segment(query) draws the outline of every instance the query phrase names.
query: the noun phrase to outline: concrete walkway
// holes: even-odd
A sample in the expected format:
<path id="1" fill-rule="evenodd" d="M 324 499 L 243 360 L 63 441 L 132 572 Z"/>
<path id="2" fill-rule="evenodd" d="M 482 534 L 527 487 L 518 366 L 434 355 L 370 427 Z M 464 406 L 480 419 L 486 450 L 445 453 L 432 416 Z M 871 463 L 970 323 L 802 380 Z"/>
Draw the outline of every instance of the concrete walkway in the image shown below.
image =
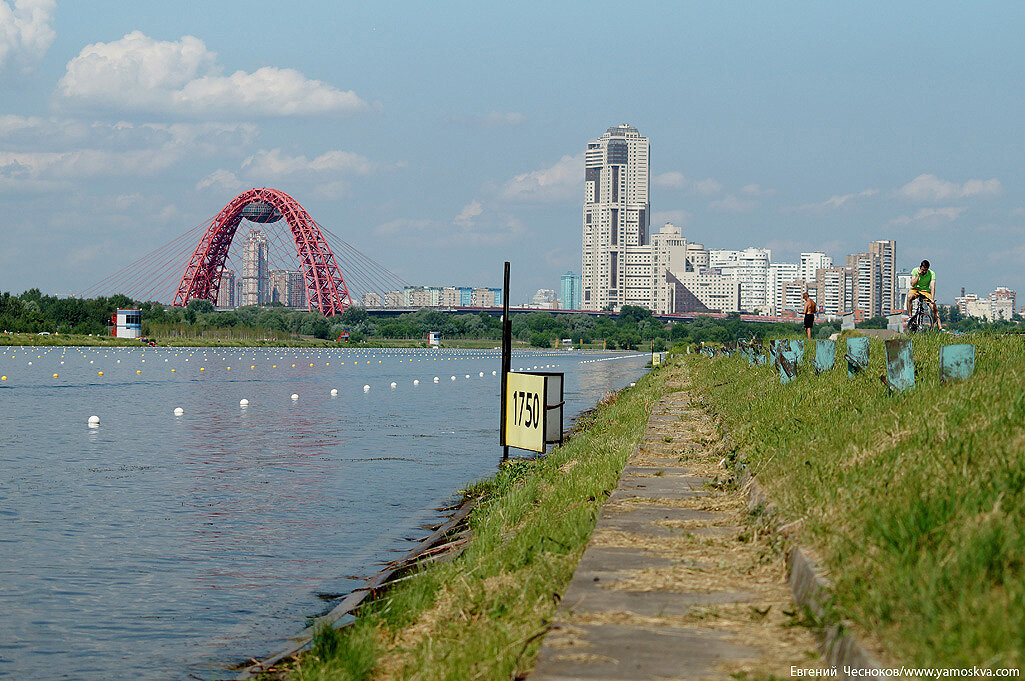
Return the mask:
<path id="1" fill-rule="evenodd" d="M 645 434 L 629 460 L 619 484 L 602 511 L 592 538 L 562 599 L 555 624 L 543 643 L 531 681 L 566 681 L 572 679 L 730 679 L 737 675 L 790 677 L 790 666 L 817 667 L 821 664 L 812 633 L 799 622 L 785 579 L 782 557 L 770 549 L 746 513 L 746 498 L 741 490 L 719 490 L 714 484 L 722 454 L 717 453 L 715 427 L 686 391 L 681 368 L 672 367 L 671 391 L 654 407 Z"/>

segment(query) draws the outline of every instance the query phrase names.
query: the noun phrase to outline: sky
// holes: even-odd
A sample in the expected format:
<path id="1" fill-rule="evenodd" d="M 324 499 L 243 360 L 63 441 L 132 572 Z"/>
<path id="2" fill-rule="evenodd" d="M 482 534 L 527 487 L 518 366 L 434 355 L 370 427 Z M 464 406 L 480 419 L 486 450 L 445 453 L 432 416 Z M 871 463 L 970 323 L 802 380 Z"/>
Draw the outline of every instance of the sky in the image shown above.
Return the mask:
<path id="1" fill-rule="evenodd" d="M 583 149 L 610 126 L 629 122 L 650 139 L 652 230 L 669 220 L 706 248 L 771 248 L 773 261 L 797 261 L 800 251 L 827 251 L 837 262 L 877 239 L 896 239 L 900 267 L 932 261 L 940 301 L 951 302 L 962 286 L 983 296 L 999 285 L 1025 292 L 1025 87 L 1025 5 L 1020 3 L 606 2 L 431 3 L 243 2 L 0 0 L 0 291 L 34 288 L 62 296 L 84 291 L 116 270 L 211 218 L 237 193 L 252 186 L 271 186 L 292 195 L 320 223 L 412 285 L 500 286 L 503 260 L 512 261 L 512 302 L 526 301 L 538 288 L 558 290 L 561 273 L 580 270 Z"/>

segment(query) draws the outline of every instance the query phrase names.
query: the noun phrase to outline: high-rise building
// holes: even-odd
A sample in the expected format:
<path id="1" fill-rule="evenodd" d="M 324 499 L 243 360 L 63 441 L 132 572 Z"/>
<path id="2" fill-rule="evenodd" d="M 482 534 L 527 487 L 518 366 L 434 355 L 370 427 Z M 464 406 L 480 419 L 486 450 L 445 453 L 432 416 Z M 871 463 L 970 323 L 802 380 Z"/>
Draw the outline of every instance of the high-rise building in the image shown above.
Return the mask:
<path id="1" fill-rule="evenodd" d="M 740 306 L 741 311 L 755 313 L 764 312 L 772 305 L 768 296 L 768 284 L 771 249 L 748 248 L 740 251 L 710 251 L 710 268 L 719 269 L 722 276 L 741 283 Z"/>
<path id="2" fill-rule="evenodd" d="M 827 268 L 832 266 L 832 258 L 823 252 L 808 252 L 806 253 L 801 253 L 801 258 L 799 274 L 799 278 L 804 281 L 810 283 L 815 283 L 817 279 L 817 270 Z"/>
<path id="3" fill-rule="evenodd" d="M 243 248 L 242 293 L 240 302 L 241 306 L 260 305 L 268 302 L 268 285 L 269 281 L 268 264 L 268 243 L 266 235 L 262 231 L 254 229 L 250 231 Z"/>
<path id="4" fill-rule="evenodd" d="M 439 304 L 443 307 L 458 307 L 462 305 L 462 295 L 460 290 L 454 287 L 443 287 L 440 292 L 439 297 Z"/>
<path id="5" fill-rule="evenodd" d="M 1008 320 L 1015 314 L 1016 296 L 1016 291 L 1005 287 L 997 287 L 990 295 L 989 300 L 991 312 L 990 319 L 995 320 L 1001 319 Z"/>
<path id="6" fill-rule="evenodd" d="M 235 295 L 236 289 L 236 282 L 234 270 L 222 269 L 221 276 L 217 296 L 216 307 L 221 308 L 234 308 L 236 299 Z"/>
<path id="7" fill-rule="evenodd" d="M 875 261 L 874 267 L 878 269 L 877 295 L 879 303 L 879 310 L 878 314 L 883 316 L 891 314 L 892 310 L 899 307 L 898 303 L 899 293 L 897 286 L 896 247 L 896 242 L 892 240 L 878 240 L 869 244 L 869 252 Z"/>
<path id="8" fill-rule="evenodd" d="M 268 280 L 268 303 L 279 303 L 284 306 L 288 306 L 290 281 L 288 270 L 270 270 Z"/>
<path id="9" fill-rule="evenodd" d="M 561 291 L 560 304 L 562 309 L 575 310 L 579 310 L 581 303 L 581 276 L 568 270 L 567 273 L 561 276 Z"/>
<path id="10" fill-rule="evenodd" d="M 768 273 L 766 289 L 766 297 L 773 314 L 778 314 L 784 310 L 783 284 L 799 281 L 800 265 L 796 263 L 770 263 Z"/>
<path id="11" fill-rule="evenodd" d="M 381 295 L 375 292 L 366 292 L 363 297 L 363 304 L 364 308 L 378 308 L 382 306 L 382 299 Z"/>
<path id="12" fill-rule="evenodd" d="M 851 311 L 851 298 L 853 294 L 851 283 L 850 270 L 845 267 L 840 266 L 836 267 L 821 268 L 817 270 L 815 287 L 817 295 L 813 296 L 820 307 L 820 312 L 829 315 L 841 315 Z"/>
<path id="13" fill-rule="evenodd" d="M 581 308 L 589 310 L 616 309 L 633 302 L 628 293 L 627 248 L 647 245 L 650 215 L 649 196 L 649 142 L 635 127 L 624 124 L 610 128 L 599 138 L 588 143 L 585 152 L 585 191 L 583 211 L 582 265 L 581 284 L 582 295 Z M 634 253 L 634 257 L 643 257 L 643 253 Z"/>

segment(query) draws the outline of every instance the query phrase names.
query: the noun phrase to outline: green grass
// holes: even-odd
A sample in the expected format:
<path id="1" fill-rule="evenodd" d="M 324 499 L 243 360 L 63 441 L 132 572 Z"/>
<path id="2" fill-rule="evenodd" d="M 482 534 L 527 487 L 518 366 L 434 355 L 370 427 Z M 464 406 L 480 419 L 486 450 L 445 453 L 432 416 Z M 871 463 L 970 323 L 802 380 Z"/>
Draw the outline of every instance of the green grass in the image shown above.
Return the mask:
<path id="1" fill-rule="evenodd" d="M 312 651 L 302 659 L 292 678 L 308 681 L 344 680 L 373 678 L 482 679 L 515 678 L 531 667 L 560 595 L 567 585 L 591 533 L 600 507 L 615 487 L 626 460 L 644 430 L 652 405 L 663 395 L 668 368 L 644 376 L 634 388 L 621 392 L 587 417 L 575 436 L 543 458 L 511 460 L 492 478 L 471 486 L 465 493 L 480 500 L 468 519 L 474 538 L 463 554 L 451 562 L 433 564 L 394 586 L 359 612 L 356 622 L 345 629 L 320 631 Z"/>
<path id="2" fill-rule="evenodd" d="M 840 341 L 836 369 L 818 376 L 810 368 L 815 346 L 807 344 L 807 357 L 795 382 L 782 387 L 772 366 L 749 368 L 745 357 L 707 359 L 693 354 L 687 360 L 707 404 L 736 443 L 733 457 L 744 461 L 791 521 L 802 518 L 801 539 L 817 549 L 834 575 L 838 611 L 875 634 L 895 660 L 925 666 L 1022 667 L 1025 657 L 1025 337 L 976 335 L 958 338 L 928 334 L 913 339 L 917 388 L 891 396 L 878 378 L 884 371 L 883 342 L 871 341 L 871 370 L 849 381 Z M 976 346 L 976 373 L 968 381 L 942 386 L 938 382 L 938 346 L 963 341 Z"/>

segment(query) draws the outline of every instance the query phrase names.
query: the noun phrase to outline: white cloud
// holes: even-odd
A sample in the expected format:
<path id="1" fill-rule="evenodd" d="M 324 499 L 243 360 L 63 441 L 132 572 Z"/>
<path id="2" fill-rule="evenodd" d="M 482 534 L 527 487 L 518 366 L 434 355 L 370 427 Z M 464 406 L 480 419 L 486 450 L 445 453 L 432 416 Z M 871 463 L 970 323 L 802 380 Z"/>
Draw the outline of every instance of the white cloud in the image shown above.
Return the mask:
<path id="1" fill-rule="evenodd" d="M 967 209 L 963 207 L 944 207 L 942 208 L 922 208 L 913 216 L 900 216 L 890 221 L 891 225 L 907 225 L 913 222 L 919 222 L 926 221 L 934 223 L 947 222 L 951 222 L 957 220 L 964 212 Z"/>
<path id="2" fill-rule="evenodd" d="M 58 83 L 58 93 L 68 104 L 89 108 L 144 111 L 186 115 L 247 114 L 261 116 L 311 115 L 341 113 L 365 110 L 370 106 L 352 91 L 342 91 L 324 82 L 307 78 L 295 69 L 264 67 L 250 73 L 238 71 L 228 76 L 221 75 L 216 53 L 208 50 L 202 41 L 192 36 L 185 36 L 175 42 L 154 40 L 137 30 L 116 41 L 87 45 L 67 65 L 65 74 Z"/>
<path id="3" fill-rule="evenodd" d="M 564 156 L 552 166 L 534 171 L 517 175 L 502 186 L 500 194 L 504 199 L 518 201 L 554 201 L 570 199 L 581 199 L 583 194 L 582 188 L 584 175 L 583 153 L 575 156 Z"/>
<path id="4" fill-rule="evenodd" d="M 0 71 L 11 65 L 17 65 L 26 71 L 30 64 L 40 59 L 45 55 L 55 38 L 55 33 L 51 25 L 56 7 L 56 0 L 13 0 L 13 4 L 6 0 L 0 0 Z"/>
<path id="5" fill-rule="evenodd" d="M 776 190 L 761 187 L 759 184 L 748 184 L 740 189 L 740 193 L 751 196 L 758 196 L 758 197 L 775 195 Z"/>
<path id="6" fill-rule="evenodd" d="M 526 117 L 523 113 L 517 112 L 508 112 L 492 111 L 483 118 L 482 123 L 488 127 L 508 127 L 517 126 L 526 121 Z"/>
<path id="7" fill-rule="evenodd" d="M 922 174 L 896 191 L 899 196 L 915 201 L 925 202 L 930 201 L 941 201 L 959 198 L 994 196 L 999 195 L 1002 191 L 1002 186 L 999 180 L 994 178 L 988 180 L 970 179 L 962 184 L 947 181 L 930 174 Z"/>
<path id="8" fill-rule="evenodd" d="M 758 204 L 753 201 L 741 199 L 731 194 L 723 198 L 712 202 L 708 206 L 710 210 L 721 212 L 740 213 L 749 212 L 755 209 Z"/>
<path id="9" fill-rule="evenodd" d="M 0 150 L 0 186 L 3 190 L 48 191 L 65 189 L 68 182 L 92 178 L 153 176 L 182 161 L 222 153 L 224 148 L 245 148 L 255 135 L 256 129 L 250 124 L 207 123 L 166 125 L 162 124 L 92 123 L 71 119 L 53 119 L 7 117 L 0 118 L 0 139 L 7 143 L 8 149 Z"/>
<path id="10" fill-rule="evenodd" d="M 722 191 L 723 187 L 719 182 L 711 178 L 696 180 L 689 179 L 680 172 L 676 171 L 670 171 L 652 177 L 652 183 L 659 187 L 685 190 L 689 193 L 705 196 L 711 196 Z"/>
<path id="11" fill-rule="evenodd" d="M 129 177 L 141 175 L 153 175 L 171 166 L 183 158 L 183 152 L 175 149 L 116 151 L 84 149 L 65 152 L 0 152 L 0 185 L 7 179 L 25 179 L 64 180 L 103 177 Z"/>
<path id="12" fill-rule="evenodd" d="M 475 199 L 467 204 L 453 220 L 454 224 L 463 227 L 471 227 L 475 219 L 483 213 L 483 209 L 479 201 Z"/>
<path id="13" fill-rule="evenodd" d="M 799 207 L 799 210 L 818 211 L 829 209 L 836 209 L 849 204 L 857 199 L 872 197 L 880 193 L 875 189 L 866 189 L 859 192 L 842 195 L 835 195 L 823 202 L 811 204 L 806 204 Z"/>
<path id="14" fill-rule="evenodd" d="M 203 178 L 194 186 L 198 190 L 209 188 L 214 188 L 228 192 L 234 192 L 242 189 L 244 185 L 235 174 L 227 170 L 222 169 L 218 169 Z"/>
<path id="15" fill-rule="evenodd" d="M 681 188 L 685 186 L 687 181 L 685 177 L 681 172 L 673 171 L 663 173 L 653 177 L 652 181 L 656 186 L 672 188 Z"/>
<path id="16" fill-rule="evenodd" d="M 330 150 L 310 160 L 305 155 L 291 156 L 276 148 L 271 150 L 261 150 L 243 161 L 240 168 L 247 176 L 272 179 L 276 179 L 306 174 L 333 173 L 342 173 L 366 175 L 377 169 L 377 165 L 365 157 L 355 153 L 341 150 Z"/>

